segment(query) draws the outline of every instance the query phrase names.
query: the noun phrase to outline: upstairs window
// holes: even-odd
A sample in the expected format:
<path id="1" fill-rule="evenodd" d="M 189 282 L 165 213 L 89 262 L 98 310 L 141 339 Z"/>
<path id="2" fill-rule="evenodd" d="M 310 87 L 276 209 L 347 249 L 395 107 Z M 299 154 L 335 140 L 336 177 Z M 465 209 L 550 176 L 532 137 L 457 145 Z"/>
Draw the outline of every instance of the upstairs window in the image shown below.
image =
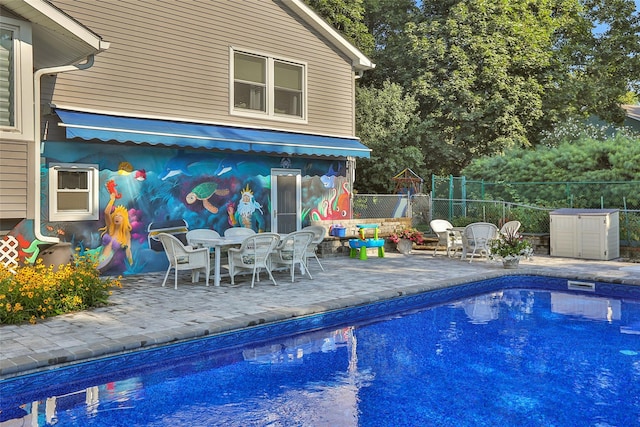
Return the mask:
<path id="1" fill-rule="evenodd" d="M 233 88 L 232 93 L 233 104 L 232 113 L 236 114 L 298 120 L 305 119 L 305 65 L 261 55 L 232 51 Z"/>
<path id="2" fill-rule="evenodd" d="M 6 17 L 2 17 L 0 24 L 0 139 L 7 138 L 29 140 L 33 137 L 33 122 L 32 105 L 33 95 L 32 74 L 33 70 L 32 35 L 31 23 Z"/>
<path id="3" fill-rule="evenodd" d="M 5 127 L 11 127 L 15 126 L 15 37 L 16 30 L 7 26 L 0 27 L 0 126 Z"/>
<path id="4" fill-rule="evenodd" d="M 98 202 L 98 165 L 92 164 L 51 164 L 49 170 L 49 195 L 50 221 L 70 221 L 95 220 L 99 219 Z"/>
<path id="5" fill-rule="evenodd" d="M 234 107 L 240 109 L 251 110 L 266 113 L 266 74 L 267 62 L 265 58 L 236 53 L 234 64 L 234 92 L 235 96 L 234 103 Z"/>

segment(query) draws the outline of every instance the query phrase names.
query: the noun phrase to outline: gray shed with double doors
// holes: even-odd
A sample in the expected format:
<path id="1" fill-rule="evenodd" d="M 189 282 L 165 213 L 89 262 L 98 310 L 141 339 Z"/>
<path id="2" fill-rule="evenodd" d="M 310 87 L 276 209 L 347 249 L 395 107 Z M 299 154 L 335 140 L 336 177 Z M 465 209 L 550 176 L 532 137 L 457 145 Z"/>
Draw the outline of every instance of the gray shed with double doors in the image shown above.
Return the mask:
<path id="1" fill-rule="evenodd" d="M 565 208 L 550 212 L 550 256 L 603 260 L 611 260 L 620 256 L 619 231 L 619 211 L 615 209 L 579 209 Z"/>

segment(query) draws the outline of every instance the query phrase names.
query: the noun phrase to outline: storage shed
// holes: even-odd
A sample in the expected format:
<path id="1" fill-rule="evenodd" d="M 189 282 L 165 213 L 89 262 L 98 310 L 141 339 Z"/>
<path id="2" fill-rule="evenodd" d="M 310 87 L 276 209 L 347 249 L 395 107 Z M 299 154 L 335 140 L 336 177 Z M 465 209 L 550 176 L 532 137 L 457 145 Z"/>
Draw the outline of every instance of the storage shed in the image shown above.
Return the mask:
<path id="1" fill-rule="evenodd" d="M 550 252 L 551 256 L 604 260 L 619 258 L 619 211 L 614 209 L 575 209 L 565 208 L 550 212 Z"/>

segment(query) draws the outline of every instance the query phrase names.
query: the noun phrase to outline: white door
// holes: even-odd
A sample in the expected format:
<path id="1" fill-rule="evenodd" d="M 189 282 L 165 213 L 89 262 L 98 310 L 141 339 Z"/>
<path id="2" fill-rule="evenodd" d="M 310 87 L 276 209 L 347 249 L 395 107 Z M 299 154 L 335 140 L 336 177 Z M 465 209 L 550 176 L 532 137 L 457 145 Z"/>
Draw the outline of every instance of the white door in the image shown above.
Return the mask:
<path id="1" fill-rule="evenodd" d="M 602 260 L 605 259 L 606 252 L 605 231 L 604 223 L 606 219 L 601 215 L 579 215 L 579 227 L 580 249 L 579 258 Z"/>
<path id="2" fill-rule="evenodd" d="M 299 230 L 301 227 L 301 171 L 298 169 L 271 169 L 271 196 L 272 200 L 271 219 L 271 232 L 284 234 Z"/>
<path id="3" fill-rule="evenodd" d="M 551 222 L 550 251 L 550 256 L 567 257 L 578 257 L 579 250 L 578 246 L 578 242 L 576 234 L 577 230 L 577 219 L 575 215 L 550 215 Z"/>

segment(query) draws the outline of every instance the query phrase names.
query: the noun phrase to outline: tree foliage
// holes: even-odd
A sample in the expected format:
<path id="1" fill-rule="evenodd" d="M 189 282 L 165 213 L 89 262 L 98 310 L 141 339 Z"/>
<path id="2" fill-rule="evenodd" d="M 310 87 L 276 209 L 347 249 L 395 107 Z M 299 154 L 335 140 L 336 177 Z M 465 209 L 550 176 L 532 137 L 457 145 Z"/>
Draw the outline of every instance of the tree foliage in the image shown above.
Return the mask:
<path id="1" fill-rule="evenodd" d="M 463 170 L 464 175 L 471 179 L 483 178 L 488 181 L 517 181 L 530 182 L 553 181 L 625 181 L 629 180 L 640 181 L 640 139 L 621 135 L 602 141 L 589 138 L 585 138 L 572 142 L 564 142 L 555 147 L 539 147 L 535 150 L 518 148 L 510 150 L 499 156 L 485 157 L 476 160 Z"/>
<path id="2" fill-rule="evenodd" d="M 353 44 L 366 54 L 371 54 L 374 48 L 374 39 L 369 30 L 363 21 L 364 9 L 363 0 L 304 0 L 310 6 L 331 25 L 338 30 Z"/>
<path id="3" fill-rule="evenodd" d="M 608 122 L 618 124 L 623 122 L 625 115 L 620 106 L 622 100 L 630 90 L 640 94 L 640 11 L 635 10 L 635 2 L 631 0 L 584 0 L 580 3 L 583 7 L 576 16 L 572 17 L 558 41 L 557 70 L 563 74 L 557 80 L 560 84 L 558 92 L 571 100 L 569 104 L 572 111 L 579 112 L 582 116 L 595 115 Z"/>
<path id="4" fill-rule="evenodd" d="M 359 160 L 357 166 L 357 176 L 355 188 L 361 192 L 382 193 L 389 193 L 393 191 L 392 177 L 407 167 L 412 168 L 415 172 L 419 171 L 423 164 L 423 154 L 415 145 L 415 125 L 418 118 L 416 111 L 418 105 L 416 100 L 409 95 L 403 94 L 402 88 L 398 85 L 387 82 L 380 89 L 363 87 L 356 90 L 356 113 L 357 133 L 365 145 L 372 149 L 371 158 Z"/>
<path id="5" fill-rule="evenodd" d="M 531 7 L 528 1 L 505 0 L 494 2 L 479 0 L 469 0 L 452 4 L 429 3 L 425 10 L 425 19 L 417 25 L 408 25 L 406 29 L 409 42 L 408 49 L 416 66 L 416 73 L 411 82 L 411 86 L 421 104 L 423 150 L 437 155 L 438 161 L 445 163 L 450 173 L 457 173 L 474 158 L 497 153 L 509 147 L 530 145 L 528 131 L 542 115 L 542 98 L 545 90 L 544 77 L 550 66 L 552 54 L 549 48 L 557 25 L 550 15 L 550 11 Z"/>
<path id="6" fill-rule="evenodd" d="M 615 206 L 620 206 L 624 197 L 629 206 L 640 206 L 640 198 L 637 189 L 640 178 L 640 137 L 619 133 L 603 141 L 587 137 L 574 141 L 566 141 L 551 147 L 541 146 L 534 150 L 518 148 L 510 150 L 499 156 L 486 157 L 475 160 L 461 172 L 470 180 L 481 179 L 487 182 L 502 182 L 508 184 L 490 189 L 488 197 L 551 205 L 557 202 L 565 202 L 568 196 L 566 182 L 573 182 L 571 193 L 578 193 L 583 202 L 574 201 L 574 207 L 599 207 L 600 198 L 603 193 L 600 188 L 592 184 L 584 185 L 582 191 L 575 190 L 580 182 L 620 182 L 607 191 L 607 197 L 615 198 Z M 511 187 L 508 183 L 536 183 L 536 185 Z M 545 183 L 559 182 L 563 185 L 541 184 Z"/>
<path id="7" fill-rule="evenodd" d="M 408 166 L 424 175 L 458 174 L 476 158 L 500 154 L 512 148 L 545 145 L 557 125 L 573 118 L 582 119 L 596 116 L 609 123 L 620 124 L 625 116 L 620 104 L 623 99 L 633 99 L 640 91 L 640 17 L 633 0 L 452 0 L 431 1 L 397 0 L 306 0 L 318 11 L 372 58 L 377 68 L 367 72 L 359 82 L 363 94 L 390 96 L 384 85 L 390 82 L 400 85 L 402 96 L 417 101 L 416 120 L 404 130 L 401 146 L 394 143 L 395 139 L 373 138 L 366 134 L 371 123 L 376 124 L 377 117 L 359 109 L 357 128 L 365 143 L 371 143 L 376 161 L 382 163 L 373 167 L 373 160 L 359 162 L 359 177 L 363 177 L 361 167 L 389 174 Z M 375 183 L 367 178 L 357 187 L 368 192 L 384 187 L 382 181 Z M 370 103 L 378 114 L 389 98 Z"/>

